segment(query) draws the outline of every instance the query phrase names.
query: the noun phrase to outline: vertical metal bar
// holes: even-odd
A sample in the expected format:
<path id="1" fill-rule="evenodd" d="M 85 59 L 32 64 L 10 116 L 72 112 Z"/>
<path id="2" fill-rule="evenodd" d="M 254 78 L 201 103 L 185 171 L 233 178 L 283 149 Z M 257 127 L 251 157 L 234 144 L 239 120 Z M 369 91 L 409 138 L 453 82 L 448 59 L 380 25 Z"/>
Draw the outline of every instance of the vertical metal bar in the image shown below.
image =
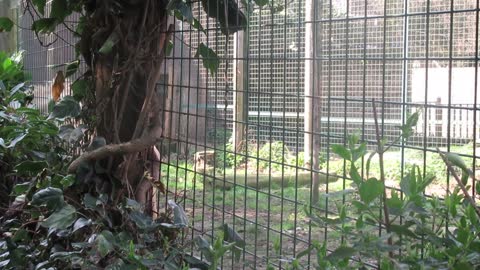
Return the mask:
<path id="1" fill-rule="evenodd" d="M 257 51 L 257 63 L 258 67 L 257 82 L 258 85 L 257 90 L 257 123 L 253 123 L 256 125 L 256 140 L 257 144 L 255 157 L 257 157 L 256 162 L 256 184 L 258 187 L 259 176 L 260 170 L 259 165 L 259 161 L 258 157 L 260 153 L 260 109 L 261 111 L 260 104 L 261 97 L 260 93 L 261 87 L 260 89 L 261 67 L 260 69 L 261 63 L 260 50 L 262 43 L 262 36 L 259 34 L 261 33 L 262 13 L 263 9 L 259 8 L 258 12 L 257 31 L 258 44 Z M 259 194 L 257 191 L 255 194 L 255 241 L 255 247 L 257 247 L 258 243 L 258 210 Z M 267 226 L 267 243 L 270 243 L 270 231 Z M 257 264 L 257 248 L 255 248 L 254 253 L 255 258 L 254 263 Z M 267 265 L 269 261 L 269 248 L 267 248 L 266 253 L 267 261 Z"/>
<path id="2" fill-rule="evenodd" d="M 474 87 L 474 92 L 473 115 L 473 163 L 472 161 L 473 174 L 475 177 L 476 173 L 476 165 L 477 165 L 476 161 L 477 151 L 476 147 L 477 143 L 477 134 L 476 130 L 477 122 L 477 110 L 478 102 L 477 104 L 478 92 L 478 61 L 479 39 L 479 17 L 480 1 L 476 0 L 475 23 L 475 58 L 474 63 L 475 67 L 474 68 L 475 72 Z M 476 193 L 476 181 L 472 180 L 472 197 L 475 197 Z M 468 137 L 468 131 L 467 134 Z"/>
<path id="3" fill-rule="evenodd" d="M 452 124 L 451 126 L 452 112 L 452 84 L 453 54 L 453 20 L 454 0 L 450 1 L 450 9 L 449 13 L 450 17 L 449 39 L 448 68 L 448 103 L 447 136 L 447 151 L 450 152 L 451 150 L 451 130 Z M 450 178 L 447 172 L 447 192 L 450 193 Z M 445 225 L 446 230 L 448 230 L 449 221 L 448 218 L 448 211 Z"/>
<path id="4" fill-rule="evenodd" d="M 430 0 L 427 0 L 426 7 L 426 12 L 425 16 L 426 22 L 426 38 L 425 45 L 426 43 L 425 54 L 425 92 L 424 97 L 425 101 L 424 106 L 425 110 L 424 115 L 424 126 L 423 128 L 425 132 L 427 130 L 429 109 L 428 103 L 429 69 L 429 60 L 430 48 L 429 44 L 430 40 L 430 4 L 431 6 Z M 424 132 L 423 139 L 423 177 L 427 176 L 426 175 L 427 167 L 426 168 L 427 160 L 427 134 L 428 133 Z M 423 246 L 424 238 L 423 234 L 421 240 L 422 244 L 421 253 L 421 257 L 423 260 L 424 252 Z"/>

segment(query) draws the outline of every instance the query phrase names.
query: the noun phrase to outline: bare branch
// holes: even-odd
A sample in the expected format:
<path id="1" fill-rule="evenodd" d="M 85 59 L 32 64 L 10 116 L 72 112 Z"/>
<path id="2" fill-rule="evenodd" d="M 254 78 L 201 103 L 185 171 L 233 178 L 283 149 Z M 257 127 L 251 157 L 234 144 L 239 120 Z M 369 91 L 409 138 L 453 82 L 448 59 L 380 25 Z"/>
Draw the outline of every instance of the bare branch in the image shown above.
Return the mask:
<path id="1" fill-rule="evenodd" d="M 160 125 L 156 125 L 145 135 L 137 139 L 127 142 L 118 144 L 114 144 L 106 145 L 91 152 L 85 153 L 73 161 L 68 168 L 68 173 L 75 173 L 80 164 L 90 161 L 102 159 L 114 155 L 118 156 L 142 151 L 150 147 L 156 143 L 160 138 L 162 133 L 162 129 Z"/>

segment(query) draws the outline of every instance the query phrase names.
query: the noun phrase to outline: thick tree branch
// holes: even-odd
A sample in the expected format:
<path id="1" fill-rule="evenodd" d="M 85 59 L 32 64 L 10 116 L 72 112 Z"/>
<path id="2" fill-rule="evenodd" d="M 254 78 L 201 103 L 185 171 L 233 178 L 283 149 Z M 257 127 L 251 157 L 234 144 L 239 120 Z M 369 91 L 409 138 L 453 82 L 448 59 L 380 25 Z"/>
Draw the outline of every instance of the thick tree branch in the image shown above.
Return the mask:
<path id="1" fill-rule="evenodd" d="M 137 139 L 127 142 L 118 144 L 114 144 L 106 145 L 91 152 L 87 152 L 80 156 L 72 162 L 68 168 L 68 173 L 75 173 L 80 164 L 90 161 L 102 159 L 110 156 L 117 155 L 123 155 L 142 151 L 155 144 L 160 137 L 162 130 L 162 126 L 158 125 L 152 128 L 147 134 Z"/>

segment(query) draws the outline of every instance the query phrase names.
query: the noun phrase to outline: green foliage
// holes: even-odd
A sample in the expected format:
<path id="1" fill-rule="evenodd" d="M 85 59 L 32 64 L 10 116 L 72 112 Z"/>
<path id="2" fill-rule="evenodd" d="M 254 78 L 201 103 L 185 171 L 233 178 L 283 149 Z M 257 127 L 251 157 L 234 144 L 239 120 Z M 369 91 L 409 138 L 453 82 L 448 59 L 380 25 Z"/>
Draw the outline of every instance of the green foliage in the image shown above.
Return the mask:
<path id="1" fill-rule="evenodd" d="M 476 205 L 469 202 L 459 188 L 448 194 L 445 200 L 425 196 L 425 190 L 435 177 L 425 176 L 417 165 L 412 165 L 400 182 L 401 196 L 396 190 L 389 190 L 384 184 L 384 178 L 363 177 L 357 172 L 359 158 L 366 155 L 366 149 L 356 136 L 350 136 L 347 146 L 335 145 L 331 150 L 346 160 L 355 190 L 342 191 L 337 197 L 333 194 L 325 194 L 323 199 L 337 204 L 338 216 L 326 218 L 323 212 L 310 211 L 309 207 L 305 209 L 313 224 L 323 227 L 327 227 L 333 232 L 339 233 L 342 238 L 342 244 L 330 253 L 326 253 L 326 244 L 314 244 L 307 252 L 316 251 L 318 259 L 317 269 L 356 269 L 368 267 L 365 262 L 375 262 L 383 269 L 475 269 L 480 267 L 480 240 L 477 236 L 480 232 L 479 212 Z M 445 157 L 465 174 L 471 175 L 471 170 L 466 165 L 463 159 L 456 155 L 449 153 Z M 398 140 L 406 140 L 412 133 L 412 129 L 418 117 L 415 113 L 407 120 L 405 125 L 401 127 L 402 135 Z M 382 156 L 388 147 L 383 140 L 379 140 L 376 151 L 368 157 L 369 162 L 374 154 Z M 378 234 L 379 223 L 385 228 L 386 233 Z M 384 171 L 382 163 L 375 163 L 380 166 L 380 171 Z"/>
<path id="2" fill-rule="evenodd" d="M 6 32 L 11 31 L 12 27 L 13 29 L 14 24 L 12 20 L 6 17 L 0 17 L 0 33 L 6 31 Z"/>
<path id="3" fill-rule="evenodd" d="M 195 55 L 195 57 L 201 57 L 202 61 L 203 61 L 203 65 L 206 69 L 210 71 L 213 76 L 216 71 L 217 71 L 220 64 L 220 60 L 217 55 L 216 52 L 203 43 L 200 43 L 200 44 Z"/>
<path id="4" fill-rule="evenodd" d="M 112 196 L 103 193 L 105 182 L 97 172 L 103 170 L 101 164 L 83 164 L 76 175 L 67 174 L 66 169 L 72 159 L 68 149 L 61 148 L 64 141 L 74 144 L 82 139 L 84 126 L 63 125 L 65 120 L 74 120 L 79 114 L 78 102 L 73 97 L 67 97 L 57 103 L 48 119 L 30 104 L 30 86 L 21 80 L 26 78 L 21 69 L 20 61 L 15 58 L 6 58 L 0 53 L 3 65 L 0 74 L 0 126 L 0 177 L 2 181 L 0 199 L 0 235 L 0 268 L 5 269 L 176 269 L 191 265 L 205 269 L 212 268 L 210 264 L 183 253 L 188 248 L 177 241 L 177 233 L 191 225 L 183 208 L 172 200 L 168 202 L 169 208 L 155 219 L 145 214 L 142 206 L 137 202 L 128 198 L 115 202 Z M 240 242 L 238 234 L 227 226 L 225 240 L 233 243 L 224 245 L 222 238 L 213 244 L 213 255 L 217 263 L 223 254 L 234 248 L 237 255 Z M 86 150 L 90 151 L 105 144 L 105 138 L 95 138 Z"/>

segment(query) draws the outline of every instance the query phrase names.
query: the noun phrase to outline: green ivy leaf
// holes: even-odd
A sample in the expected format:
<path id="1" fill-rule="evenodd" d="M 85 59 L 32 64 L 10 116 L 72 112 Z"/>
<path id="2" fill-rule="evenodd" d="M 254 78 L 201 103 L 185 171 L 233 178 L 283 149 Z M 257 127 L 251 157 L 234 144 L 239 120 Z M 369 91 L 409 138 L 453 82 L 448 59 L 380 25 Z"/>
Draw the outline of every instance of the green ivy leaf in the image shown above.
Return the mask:
<path id="1" fill-rule="evenodd" d="M 76 73 L 79 67 L 80 61 L 78 60 L 76 60 L 72 62 L 67 64 L 66 73 L 65 77 L 67 78 Z"/>
<path id="2" fill-rule="evenodd" d="M 75 100 L 80 101 L 84 99 L 86 97 L 88 88 L 89 88 L 89 82 L 86 80 L 82 79 L 74 82 L 71 86 L 72 94 L 75 99 Z"/>
<path id="3" fill-rule="evenodd" d="M 63 191 L 60 189 L 51 187 L 47 187 L 47 188 L 39 190 L 33 195 L 31 203 L 33 205 L 39 206 L 45 204 L 47 204 L 47 206 L 56 207 L 60 205 L 63 205 L 64 200 L 63 199 Z"/>
<path id="4" fill-rule="evenodd" d="M 193 18 L 193 22 L 191 24 L 194 29 L 201 31 L 206 34 L 206 31 L 205 30 L 199 21 L 195 18 Z"/>
<path id="5" fill-rule="evenodd" d="M 110 35 L 99 50 L 99 53 L 103 54 L 107 54 L 110 53 L 115 45 L 120 39 L 116 32 L 115 31 L 110 34 Z"/>
<path id="6" fill-rule="evenodd" d="M 176 18 L 182 21 L 186 21 L 191 24 L 192 24 L 194 19 L 192 11 L 190 6 L 182 0 L 173 0 L 168 4 L 167 8 L 174 11 L 174 14 Z"/>
<path id="7" fill-rule="evenodd" d="M 75 180 L 75 175 L 71 174 L 68 175 L 62 178 L 62 180 L 60 182 L 63 188 L 66 188 L 71 186 L 75 183 L 76 179 Z"/>
<path id="8" fill-rule="evenodd" d="M 0 33 L 3 32 L 9 32 L 13 28 L 14 24 L 12 20 L 10 18 L 6 17 L 0 17 Z"/>
<path id="9" fill-rule="evenodd" d="M 90 193 L 88 193 L 84 195 L 83 202 L 84 206 L 89 209 L 95 209 L 97 205 L 97 198 L 93 197 Z"/>
<path id="10" fill-rule="evenodd" d="M 35 175 L 39 173 L 44 169 L 48 167 L 48 163 L 44 161 L 31 161 L 29 160 L 22 162 L 15 166 L 15 169 L 19 175 L 28 175 L 30 176 Z"/>
<path id="11" fill-rule="evenodd" d="M 40 13 L 42 15 L 46 14 L 45 13 L 45 9 L 46 3 L 47 0 L 32 0 L 32 2 L 37 9 Z"/>
<path id="12" fill-rule="evenodd" d="M 57 27 L 57 22 L 55 19 L 51 18 L 43 18 L 37 20 L 32 23 L 32 30 L 36 32 L 46 34 L 54 32 L 56 25 Z"/>
<path id="13" fill-rule="evenodd" d="M 364 203 L 368 204 L 374 200 L 378 197 L 383 193 L 384 186 L 382 182 L 374 178 L 371 178 L 366 181 L 361 183 L 360 188 L 359 186 L 359 191 L 361 199 Z"/>
<path id="14" fill-rule="evenodd" d="M 217 55 L 213 50 L 203 43 L 202 42 L 199 46 L 195 55 L 195 57 L 201 57 L 202 59 L 203 65 L 206 69 L 210 71 L 212 75 L 217 72 L 218 69 L 220 64 L 220 61 Z"/>
<path id="15" fill-rule="evenodd" d="M 55 229 L 62 230 L 67 228 L 73 224 L 75 222 L 76 218 L 76 210 L 73 206 L 66 204 L 65 206 L 60 209 L 54 212 L 45 220 L 41 223 L 42 226 L 51 229 Z"/>
<path id="16" fill-rule="evenodd" d="M 12 195 L 17 196 L 23 194 L 24 194 L 30 189 L 31 185 L 31 183 L 30 182 L 27 182 L 23 183 L 15 185 L 12 191 Z"/>
<path id="17" fill-rule="evenodd" d="M 102 258 L 104 257 L 110 252 L 114 250 L 114 245 L 112 244 L 116 241 L 111 231 L 104 230 L 98 235 L 96 239 L 97 249 L 99 252 Z"/>
<path id="18" fill-rule="evenodd" d="M 82 217 L 81 217 L 75 221 L 73 228 L 72 233 L 84 227 L 89 226 L 92 224 L 92 220 L 90 219 L 88 219 L 88 220 Z"/>
<path id="19" fill-rule="evenodd" d="M 61 101 L 54 106 L 52 111 L 49 116 L 48 119 L 52 119 L 56 118 L 59 119 L 63 119 L 69 117 L 77 117 L 80 113 L 81 109 L 79 103 L 71 96 L 66 96 L 61 99 Z"/>
<path id="20" fill-rule="evenodd" d="M 68 15 L 68 11 L 69 11 L 68 7 L 67 0 L 53 0 L 51 5 L 51 9 L 50 18 L 53 18 L 59 21 L 63 21 Z"/>

